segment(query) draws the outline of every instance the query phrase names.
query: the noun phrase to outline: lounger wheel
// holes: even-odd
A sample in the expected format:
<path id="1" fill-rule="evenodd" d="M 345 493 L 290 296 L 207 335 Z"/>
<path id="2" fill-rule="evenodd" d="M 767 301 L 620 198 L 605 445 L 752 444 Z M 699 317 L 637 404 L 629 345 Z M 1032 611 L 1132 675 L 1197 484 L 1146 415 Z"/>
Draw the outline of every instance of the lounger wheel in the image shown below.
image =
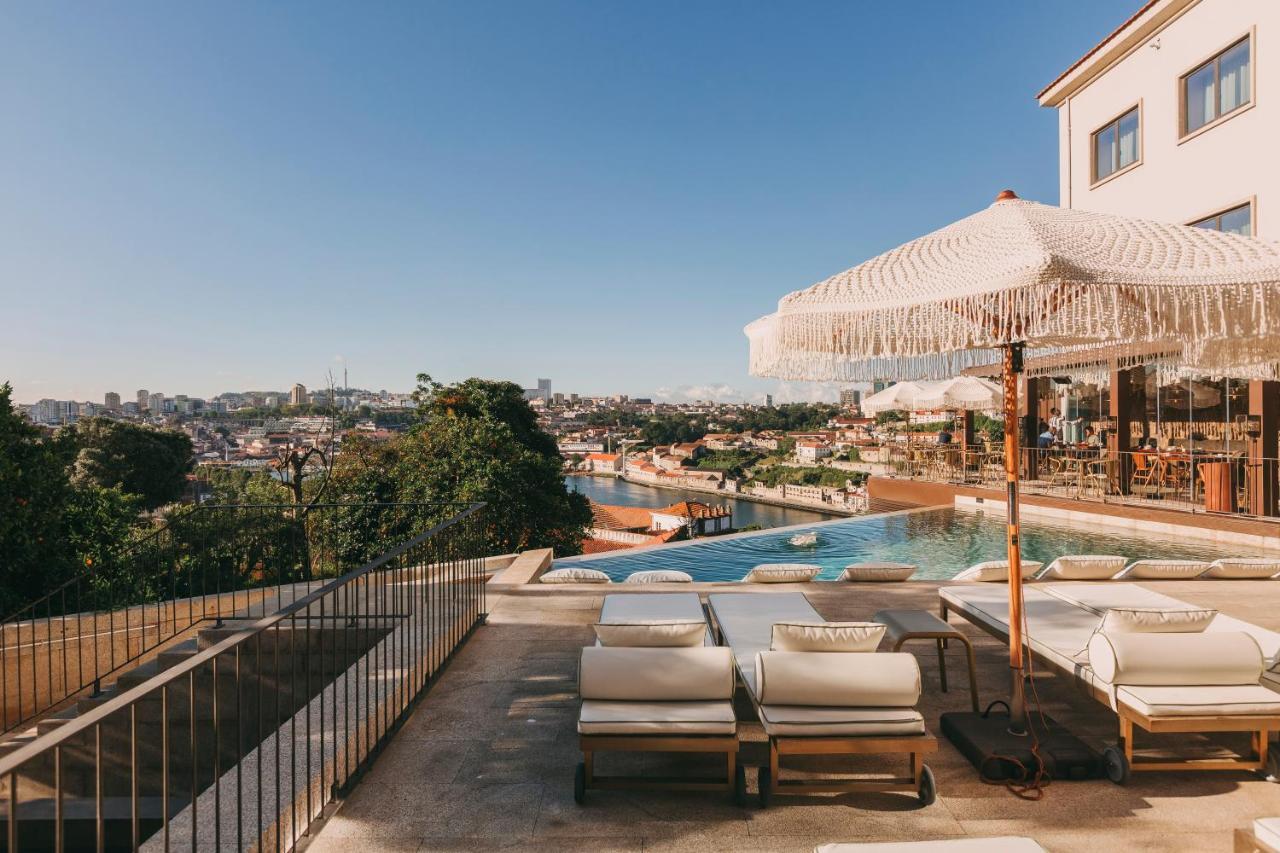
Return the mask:
<path id="1" fill-rule="evenodd" d="M 937 795 L 936 782 L 934 775 L 931 769 L 928 765 L 924 765 L 922 769 L 917 792 L 920 803 L 925 806 L 932 805 L 936 800 Z"/>
<path id="2" fill-rule="evenodd" d="M 761 767 L 758 776 L 758 796 L 760 809 L 767 808 L 770 801 L 771 773 L 769 767 Z"/>
<path id="3" fill-rule="evenodd" d="M 1103 753 L 1103 758 L 1107 779 L 1118 785 L 1125 785 L 1130 779 L 1130 763 L 1118 747 L 1112 746 L 1106 748 Z"/>
<path id="4" fill-rule="evenodd" d="M 747 805 L 746 779 L 744 765 L 738 764 L 735 769 L 733 796 L 735 804 L 741 807 Z"/>
<path id="5" fill-rule="evenodd" d="M 574 802 L 580 805 L 584 802 L 586 786 L 586 773 L 585 764 L 580 762 L 575 768 L 574 781 Z"/>

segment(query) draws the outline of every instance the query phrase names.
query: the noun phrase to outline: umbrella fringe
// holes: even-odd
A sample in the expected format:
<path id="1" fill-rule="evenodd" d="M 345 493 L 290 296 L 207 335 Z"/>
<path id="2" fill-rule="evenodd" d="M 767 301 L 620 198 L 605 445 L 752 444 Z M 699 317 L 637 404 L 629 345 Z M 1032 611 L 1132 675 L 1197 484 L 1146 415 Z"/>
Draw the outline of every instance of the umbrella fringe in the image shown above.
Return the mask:
<path id="1" fill-rule="evenodd" d="M 1280 340 L 1268 339 L 1269 330 L 1280 326 L 1280 281 L 1250 282 L 1207 286 L 1118 284 L 1055 280 L 923 304 L 844 309 L 838 304 L 795 305 L 784 299 L 779 312 L 746 327 L 751 344 L 750 370 L 753 375 L 806 380 L 873 381 L 880 379 L 941 379 L 999 360 L 997 348 L 1008 342 L 1031 340 L 1039 345 L 1033 354 L 1060 357 L 1056 370 L 1072 366 L 1070 354 L 1080 353 L 1076 367 L 1096 366 L 1104 359 L 1119 366 L 1172 359 L 1209 373 L 1280 361 Z"/>

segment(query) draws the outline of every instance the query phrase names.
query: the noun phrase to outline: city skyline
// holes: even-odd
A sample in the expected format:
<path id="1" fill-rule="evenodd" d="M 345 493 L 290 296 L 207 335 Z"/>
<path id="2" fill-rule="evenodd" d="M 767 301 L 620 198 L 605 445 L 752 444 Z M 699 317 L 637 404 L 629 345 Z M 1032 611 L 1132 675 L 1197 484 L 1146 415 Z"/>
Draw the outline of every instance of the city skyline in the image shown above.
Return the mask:
<path id="1" fill-rule="evenodd" d="M 1056 117 L 1035 104 L 1034 91 L 1131 10 L 1092 0 L 1048 27 L 1032 5 L 979 8 L 937 5 L 925 16 L 909 7 L 814 5 L 801 17 L 780 9 L 714 3 L 627 8 L 578 3 L 391 6 L 375 17 L 296 6 L 177 9 L 153 3 L 106 11 L 48 4 L 7 7 L 0 38 L 10 73 L 0 80 L 11 122 L 0 144 L 0 175 L 7 189 L 0 230 L 6 334 L 0 337 L 0 380 L 12 382 L 17 400 L 92 399 L 142 386 L 213 395 L 229 388 L 319 386 L 326 372 L 356 365 L 352 381 L 365 387 L 409 390 L 421 370 L 447 382 L 477 375 L 526 383 L 543 374 L 578 392 L 675 399 L 835 399 L 839 390 L 749 379 L 742 325 L 769 309 L 778 294 L 824 278 L 920 232 L 981 208 L 1005 185 L 1030 198 L 1057 202 Z"/>

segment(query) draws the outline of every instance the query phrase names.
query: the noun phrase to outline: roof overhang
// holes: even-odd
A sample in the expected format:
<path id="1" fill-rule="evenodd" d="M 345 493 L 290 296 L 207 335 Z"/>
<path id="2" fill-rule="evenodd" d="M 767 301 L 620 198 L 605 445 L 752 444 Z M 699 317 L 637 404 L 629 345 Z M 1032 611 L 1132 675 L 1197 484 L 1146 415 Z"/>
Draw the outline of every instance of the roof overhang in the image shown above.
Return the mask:
<path id="1" fill-rule="evenodd" d="M 1086 86 L 1114 63 L 1142 44 L 1180 14 L 1200 0 L 1149 0 L 1115 30 L 1043 89 L 1037 96 L 1040 106 L 1055 107 Z"/>

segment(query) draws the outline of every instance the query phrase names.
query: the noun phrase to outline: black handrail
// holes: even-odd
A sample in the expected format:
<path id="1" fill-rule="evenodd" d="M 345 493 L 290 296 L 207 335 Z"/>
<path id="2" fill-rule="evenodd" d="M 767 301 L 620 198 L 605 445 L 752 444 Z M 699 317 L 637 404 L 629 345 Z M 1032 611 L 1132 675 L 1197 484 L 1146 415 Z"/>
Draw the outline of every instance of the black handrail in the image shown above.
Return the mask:
<path id="1" fill-rule="evenodd" d="M 55 848 L 102 848 L 108 835 L 135 848 L 150 835 L 194 849 L 202 843 L 215 847 L 292 849 L 339 788 L 353 781 L 485 613 L 483 504 L 475 504 L 315 589 L 0 759 L 0 790 L 8 799 L 6 830 L 10 850 L 21 849 L 23 815 L 54 814 Z"/>

